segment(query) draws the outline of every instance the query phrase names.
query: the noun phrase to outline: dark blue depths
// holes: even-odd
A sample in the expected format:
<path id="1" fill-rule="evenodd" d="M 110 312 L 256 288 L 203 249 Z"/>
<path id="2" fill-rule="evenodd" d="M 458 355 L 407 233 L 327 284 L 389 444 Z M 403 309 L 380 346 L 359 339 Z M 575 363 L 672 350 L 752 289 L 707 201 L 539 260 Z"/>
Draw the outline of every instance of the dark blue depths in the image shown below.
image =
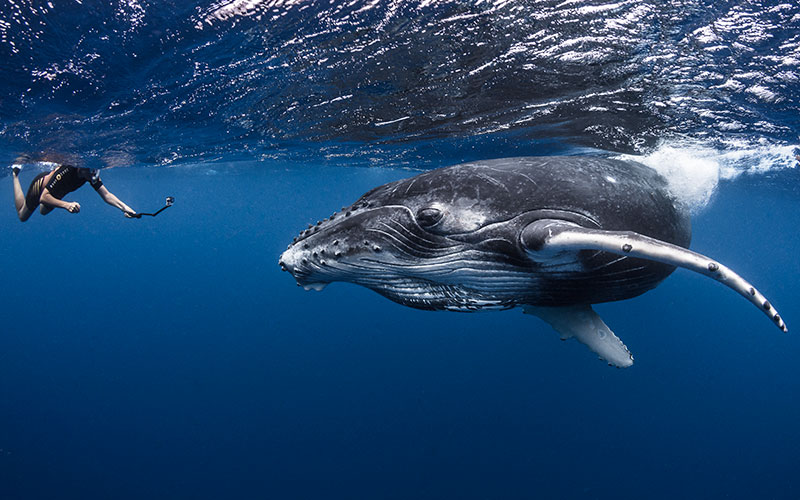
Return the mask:
<path id="1" fill-rule="evenodd" d="M 176 196 L 176 205 L 155 219 L 125 220 L 87 188 L 74 194 L 84 209 L 78 216 L 60 212 L 19 224 L 10 210 L 0 210 L 3 332 L 0 339 L 0 497 L 5 499 L 76 498 L 797 498 L 800 488 L 795 469 L 800 446 L 796 325 L 799 296 L 794 287 L 799 280 L 796 193 L 756 178 L 724 183 L 710 206 L 695 219 L 693 248 L 720 259 L 759 286 L 785 315 L 791 333 L 781 334 L 744 300 L 712 281 L 680 269 L 655 290 L 636 299 L 596 308 L 636 355 L 636 365 L 626 370 L 611 369 L 574 341 L 561 343 L 545 323 L 516 311 L 470 314 L 424 312 L 401 307 L 363 288 L 335 283 L 320 293 L 302 292 L 277 265 L 277 257 L 298 230 L 378 184 L 410 175 L 407 171 L 386 169 L 292 168 L 282 164 L 114 170 L 104 173 L 105 184 L 139 211 L 159 206 L 165 194 Z"/>

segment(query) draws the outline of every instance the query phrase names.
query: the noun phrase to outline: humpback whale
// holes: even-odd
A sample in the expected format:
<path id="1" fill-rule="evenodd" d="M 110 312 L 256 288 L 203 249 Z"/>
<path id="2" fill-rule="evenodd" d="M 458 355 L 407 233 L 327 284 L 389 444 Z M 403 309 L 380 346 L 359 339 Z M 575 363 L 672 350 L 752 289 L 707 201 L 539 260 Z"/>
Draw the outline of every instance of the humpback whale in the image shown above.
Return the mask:
<path id="1" fill-rule="evenodd" d="M 279 266 L 292 274 L 300 287 L 319 290 L 334 280 L 363 285 L 402 305 L 423 309 L 473 312 L 519 307 L 549 323 L 565 339 L 575 337 L 611 365 L 624 368 L 633 364 L 633 355 L 592 308 L 592 304 L 633 298 L 655 287 L 679 266 L 697 272 L 727 285 L 758 307 L 779 329 L 788 330 L 774 307 L 756 288 L 720 262 L 688 249 L 691 237 L 689 210 L 670 193 L 666 180 L 654 170 L 636 162 L 596 157 L 522 157 L 479 161 L 437 169 L 374 188 L 350 206 L 301 232 L 280 257 Z"/>

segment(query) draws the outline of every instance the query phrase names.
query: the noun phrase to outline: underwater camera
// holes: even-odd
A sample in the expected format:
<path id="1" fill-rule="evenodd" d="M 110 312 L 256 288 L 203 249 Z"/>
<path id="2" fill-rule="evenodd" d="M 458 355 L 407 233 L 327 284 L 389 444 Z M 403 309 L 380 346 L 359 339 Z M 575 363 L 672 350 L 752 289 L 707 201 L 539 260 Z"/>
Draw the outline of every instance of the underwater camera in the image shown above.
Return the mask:
<path id="1" fill-rule="evenodd" d="M 165 206 L 153 213 L 139 213 L 132 216 L 134 218 L 140 218 L 143 216 L 149 216 L 154 217 L 166 209 L 172 206 L 174 202 L 174 197 L 168 196 L 165 201 Z"/>

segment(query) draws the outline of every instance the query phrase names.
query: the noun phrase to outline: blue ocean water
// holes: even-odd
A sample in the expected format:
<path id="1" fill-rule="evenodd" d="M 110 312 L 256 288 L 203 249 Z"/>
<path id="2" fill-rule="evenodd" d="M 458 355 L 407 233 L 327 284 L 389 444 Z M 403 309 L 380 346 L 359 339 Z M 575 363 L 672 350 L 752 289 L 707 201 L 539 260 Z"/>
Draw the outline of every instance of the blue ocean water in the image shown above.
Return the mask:
<path id="1" fill-rule="evenodd" d="M 352 2 L 252 1 L 190 2 L 2 1 L 0 7 L 0 154 L 9 164 L 20 154 L 32 155 L 21 175 L 24 186 L 53 159 L 100 168 L 106 186 L 137 211 L 156 210 L 169 194 L 177 203 L 154 219 L 127 220 L 85 187 L 68 197 L 82 204 L 80 215 L 58 211 L 20 224 L 14 215 L 10 176 L 1 204 L 0 383 L 0 498 L 799 498 L 800 380 L 796 282 L 800 282 L 797 147 L 800 142 L 800 8 L 788 2 Z M 529 154 L 628 154 L 660 170 L 694 211 L 692 248 L 718 259 L 758 286 L 782 313 L 791 331 L 784 335 L 740 296 L 702 276 L 679 269 L 655 290 L 630 300 L 595 307 L 636 356 L 633 368 L 612 370 L 576 341 L 561 342 L 546 324 L 519 311 L 465 314 L 411 310 L 354 285 L 335 283 L 320 293 L 303 292 L 276 262 L 296 232 L 380 184 L 460 161 Z"/>

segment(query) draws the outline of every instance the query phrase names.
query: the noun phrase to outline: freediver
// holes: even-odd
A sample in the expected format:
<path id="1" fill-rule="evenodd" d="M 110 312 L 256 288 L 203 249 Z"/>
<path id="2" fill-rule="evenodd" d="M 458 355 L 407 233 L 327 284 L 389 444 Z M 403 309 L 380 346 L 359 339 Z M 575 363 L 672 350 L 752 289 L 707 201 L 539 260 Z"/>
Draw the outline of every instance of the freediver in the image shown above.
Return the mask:
<path id="1" fill-rule="evenodd" d="M 108 190 L 100 179 L 99 171 L 95 169 L 81 168 L 65 164 L 59 164 L 52 171 L 39 173 L 31 182 L 26 194 L 23 193 L 19 178 L 19 174 L 22 167 L 22 163 L 16 162 L 11 165 L 14 190 L 15 205 L 20 222 L 25 222 L 33 213 L 38 206 L 42 215 L 46 215 L 56 208 L 66 209 L 70 213 L 78 213 L 81 207 L 78 202 L 63 201 L 63 196 L 76 190 L 88 182 L 106 203 L 122 211 L 127 218 L 136 218 L 137 213 Z"/>

